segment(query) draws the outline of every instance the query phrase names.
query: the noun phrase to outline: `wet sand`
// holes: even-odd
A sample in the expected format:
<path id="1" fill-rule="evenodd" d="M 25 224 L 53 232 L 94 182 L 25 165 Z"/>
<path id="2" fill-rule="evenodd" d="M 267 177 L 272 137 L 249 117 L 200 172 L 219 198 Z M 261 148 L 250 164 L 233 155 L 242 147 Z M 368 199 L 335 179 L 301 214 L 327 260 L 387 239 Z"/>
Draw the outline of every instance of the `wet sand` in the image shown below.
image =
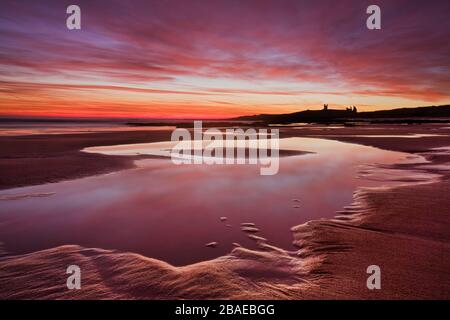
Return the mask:
<path id="1" fill-rule="evenodd" d="M 170 131 L 134 131 L 129 132 L 119 132 L 48 135 L 4 136 L 0 138 L 0 172 L 0 189 L 4 189 L 32 185 L 54 182 L 110 172 L 133 167 L 133 158 L 127 157 L 119 157 L 85 153 L 79 150 L 87 147 L 117 144 L 155 142 L 170 139 Z"/>
<path id="2" fill-rule="evenodd" d="M 435 183 L 373 190 L 362 190 L 355 195 L 354 204 L 332 219 L 315 220 L 292 228 L 298 251 L 290 252 L 261 243 L 259 251 L 238 247 L 229 254 L 213 260 L 182 267 L 174 267 L 164 262 L 130 253 L 84 248 L 75 245 L 65 246 L 18 256 L 10 256 L 0 248 L 0 298 L 35 298 L 92 299 L 96 298 L 147 299 L 264 299 L 268 298 L 285 299 L 450 299 L 450 279 L 450 173 L 436 168 L 422 168 L 427 172 L 441 173 L 442 178 Z M 430 151 L 431 148 L 450 146 L 450 136 L 411 138 L 335 137 L 340 134 L 380 134 L 379 128 L 343 128 L 323 131 L 283 129 L 281 136 L 318 136 L 333 139 L 369 145 L 390 150 L 422 153 L 434 164 L 442 165 L 450 163 L 450 154 Z M 65 268 L 71 264 L 77 264 L 83 269 L 82 290 L 67 291 Z M 366 286 L 366 267 L 373 264 L 380 265 L 382 276 L 382 290 L 368 290 Z M 429 133 L 449 134 L 450 130 L 424 126 L 399 128 L 382 128 L 383 134 L 389 131 L 396 134 Z M 76 138 L 78 145 L 88 146 L 101 145 L 98 141 L 81 142 Z M 129 143 L 113 141 L 104 136 L 104 144 Z"/>
<path id="3" fill-rule="evenodd" d="M 0 190 L 55 182 L 107 173 L 135 167 L 134 160 L 152 157 L 148 156 L 123 157 L 82 152 L 82 149 L 90 147 L 142 143 L 157 142 L 170 140 L 171 132 L 167 130 L 159 131 L 146 131 L 142 131 L 66 134 L 10 136 L 0 136 L 0 172 Z M 301 155 L 307 152 L 298 152 L 282 151 L 279 156 Z"/>

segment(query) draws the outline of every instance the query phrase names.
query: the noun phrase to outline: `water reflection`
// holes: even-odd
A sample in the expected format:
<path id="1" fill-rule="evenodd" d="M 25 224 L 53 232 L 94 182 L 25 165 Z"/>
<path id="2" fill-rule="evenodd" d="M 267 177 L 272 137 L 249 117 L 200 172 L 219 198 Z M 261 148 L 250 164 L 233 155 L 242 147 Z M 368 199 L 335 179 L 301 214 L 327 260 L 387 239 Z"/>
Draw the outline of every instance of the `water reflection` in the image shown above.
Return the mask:
<path id="1" fill-rule="evenodd" d="M 333 216 L 335 212 L 352 203 L 352 194 L 358 186 L 372 187 L 400 182 L 370 179 L 370 174 L 360 174 L 362 169 L 369 171 L 367 164 L 412 163 L 422 159 L 403 153 L 382 150 L 370 147 L 328 140 L 305 138 L 280 139 L 281 149 L 310 151 L 314 153 L 280 158 L 280 172 L 274 176 L 260 176 L 258 167 L 253 165 L 174 165 L 169 159 L 154 159 L 138 160 L 138 168 L 110 174 L 45 185 L 7 190 L 0 193 L 0 239 L 12 253 L 22 253 L 67 244 L 78 244 L 83 246 L 132 251 L 180 265 L 217 257 L 230 251 L 234 242 L 246 247 L 254 248 L 256 238 L 241 230 L 241 223 L 253 223 L 261 232 L 251 234 L 265 238 L 271 244 L 288 249 L 292 249 L 290 228 L 309 220 Z M 150 153 L 168 145 L 154 144 L 139 145 L 139 152 Z M 115 152 L 119 149 L 124 154 L 134 153 L 137 145 L 109 148 Z M 204 246 L 217 241 L 217 246 Z M 416 179 L 430 179 L 427 175 Z"/>

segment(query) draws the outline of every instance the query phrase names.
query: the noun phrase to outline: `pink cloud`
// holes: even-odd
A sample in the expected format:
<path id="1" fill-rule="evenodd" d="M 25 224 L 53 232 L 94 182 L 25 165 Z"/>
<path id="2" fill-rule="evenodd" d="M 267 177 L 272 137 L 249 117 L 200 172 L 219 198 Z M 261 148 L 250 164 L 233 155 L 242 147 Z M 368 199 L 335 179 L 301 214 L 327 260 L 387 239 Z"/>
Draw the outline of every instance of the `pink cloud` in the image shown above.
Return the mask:
<path id="1" fill-rule="evenodd" d="M 0 17 L 11 17 L 0 21 L 0 70 L 5 78 L 3 84 L 10 83 L 25 82 L 20 89 L 39 79 L 41 87 L 53 90 L 66 84 L 55 84 L 53 78 L 74 80 L 87 83 L 78 89 L 116 90 L 168 94 L 201 94 L 205 92 L 219 94 L 266 94 L 283 96 L 321 93 L 330 94 L 354 94 L 368 96 L 388 96 L 430 101 L 448 101 L 450 96 L 450 6 L 448 1 L 378 1 L 382 11 L 382 31 L 368 31 L 365 26 L 365 9 L 370 2 L 345 0 L 338 3 L 334 1 L 193 1 L 80 1 L 83 15 L 83 28 L 78 34 L 65 30 L 61 15 L 64 5 L 53 1 L 23 2 L 6 1 Z M 274 81 L 288 84 L 307 83 L 320 85 L 321 90 L 251 90 L 237 87 L 212 90 L 199 84 L 197 92 L 175 89 L 176 85 L 192 85 L 178 82 L 181 77 L 209 79 L 221 78 L 244 81 Z M 168 89 L 152 91 L 151 83 L 163 84 Z M 110 84 L 98 86 L 92 79 Z M 147 89 L 136 89 L 136 85 L 151 86 Z"/>

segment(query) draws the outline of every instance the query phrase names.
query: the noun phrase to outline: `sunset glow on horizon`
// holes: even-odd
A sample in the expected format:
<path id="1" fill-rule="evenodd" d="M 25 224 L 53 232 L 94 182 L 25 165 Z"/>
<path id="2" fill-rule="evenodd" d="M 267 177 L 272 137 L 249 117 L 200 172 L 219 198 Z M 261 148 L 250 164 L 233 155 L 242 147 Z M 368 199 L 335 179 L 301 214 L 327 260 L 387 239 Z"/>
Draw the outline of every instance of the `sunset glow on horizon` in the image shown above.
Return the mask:
<path id="1" fill-rule="evenodd" d="M 422 1 L 376 1 L 382 10 L 382 30 L 366 29 L 366 9 L 373 1 L 223 1 L 73 1 L 2 1 L 0 15 L 0 116 L 184 119 L 193 118 L 213 119 L 264 113 L 286 113 L 309 109 L 320 109 L 325 102 L 335 109 L 355 104 L 362 111 L 445 104 L 450 102 L 450 1 L 437 1 L 431 7 Z M 82 14 L 82 30 L 67 30 L 66 25 L 66 7 L 71 4 L 79 4 Z"/>

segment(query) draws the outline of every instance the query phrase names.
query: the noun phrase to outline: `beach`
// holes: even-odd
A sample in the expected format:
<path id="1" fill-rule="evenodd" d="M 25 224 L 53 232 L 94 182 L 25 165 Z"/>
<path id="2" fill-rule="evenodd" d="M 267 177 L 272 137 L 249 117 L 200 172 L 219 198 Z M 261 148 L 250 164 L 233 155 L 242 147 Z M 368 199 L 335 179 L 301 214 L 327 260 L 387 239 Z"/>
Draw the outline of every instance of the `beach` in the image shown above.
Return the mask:
<path id="1" fill-rule="evenodd" d="M 450 18 L 450 1 L 344 1 L 202 1 L 78 1 L 74 5 L 61 1 L 1 1 L 0 22 L 0 300 L 182 300 L 146 305 L 147 310 L 164 318 L 241 316 L 290 318 L 284 314 L 301 314 L 312 299 L 314 311 L 355 313 L 347 302 L 326 306 L 326 300 L 450 300 Z M 402 309 L 414 312 L 423 304 L 400 305 Z M 213 300 L 249 300 L 249 303 L 194 301 Z"/>
<path id="2" fill-rule="evenodd" d="M 122 169 L 133 167 L 132 159 L 128 158 L 110 156 L 106 157 L 98 154 L 81 153 L 81 149 L 92 146 L 160 141 L 170 138 L 170 131 L 155 131 L 150 134 L 146 131 L 129 132 L 119 132 L 71 134 L 6 136 L 0 137 L 0 143 L 2 147 L 0 151 L 0 159 L 2 170 L 2 175 L 0 179 L 0 189 L 47 183 L 97 174 L 106 173 Z M 43 170 L 43 168 L 51 168 L 51 170 Z"/>
<path id="3" fill-rule="evenodd" d="M 337 212 L 331 212 L 329 218 L 314 219 L 292 227 L 292 241 L 297 249 L 287 250 L 261 241 L 256 248 L 236 247 L 228 253 L 214 259 L 181 266 L 175 266 L 163 261 L 130 252 L 84 247 L 74 243 L 23 254 L 10 254 L 5 245 L 0 252 L 0 297 L 4 299 L 447 299 L 450 291 L 450 189 L 449 151 L 441 148 L 450 146 L 450 128 L 440 125 L 394 126 L 373 125 L 366 127 L 341 127 L 313 126 L 293 128 L 280 127 L 281 138 L 298 137 L 309 137 L 340 141 L 423 156 L 430 162 L 425 164 L 406 163 L 396 166 L 397 170 L 412 170 L 418 174 L 430 174 L 436 177 L 420 184 L 405 176 L 404 185 L 381 188 L 362 188 L 355 191 L 352 202 Z M 79 150 L 87 147 L 163 141 L 170 138 L 170 131 L 125 132 L 54 135 L 38 135 L 1 137 L 0 167 L 4 173 L 0 181 L 0 188 L 4 190 L 13 188 L 74 179 L 130 169 L 141 156 L 126 157 L 84 153 Z M 83 269 L 83 290 L 67 290 L 65 268 L 74 264 Z M 379 265 L 382 271 L 381 290 L 369 290 L 366 286 L 366 268 L 371 265 Z"/>

